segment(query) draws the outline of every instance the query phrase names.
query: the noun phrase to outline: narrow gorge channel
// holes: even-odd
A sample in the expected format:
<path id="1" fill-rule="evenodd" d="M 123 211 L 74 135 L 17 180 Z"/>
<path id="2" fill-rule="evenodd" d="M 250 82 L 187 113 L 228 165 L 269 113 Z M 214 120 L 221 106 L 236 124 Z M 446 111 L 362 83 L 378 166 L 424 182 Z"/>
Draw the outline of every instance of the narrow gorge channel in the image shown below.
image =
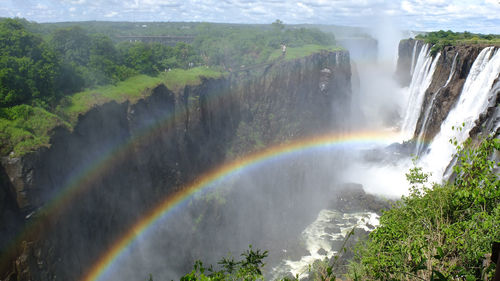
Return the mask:
<path id="1" fill-rule="evenodd" d="M 460 143 L 468 139 L 488 135 L 498 138 L 500 133 L 500 52 L 498 47 L 478 46 L 449 46 L 432 55 L 431 46 L 410 38 L 399 43 L 396 65 L 376 57 L 361 61 L 351 57 L 348 51 L 324 51 L 290 61 L 279 61 L 261 68 L 216 79 L 205 79 L 199 86 L 190 86 L 174 91 L 163 85 L 148 90 L 137 103 L 105 103 L 80 116 L 74 130 L 59 128 L 51 139 L 51 146 L 18 158 L 2 157 L 0 202 L 3 207 L 0 219 L 10 230 L 0 229 L 2 244 L 1 277 L 14 275 L 20 280 L 146 280 L 151 273 L 156 280 L 177 279 L 190 270 L 197 258 L 212 265 L 229 253 L 236 257 L 251 244 L 253 248 L 269 250 L 265 277 L 308 276 L 308 266 L 316 260 L 330 259 L 340 251 L 351 230 L 355 232 L 349 243 L 353 244 L 376 227 L 381 210 L 409 191 L 404 174 L 412 165 L 412 157 L 418 156 L 417 164 L 433 174 L 433 181 L 440 182 L 451 175 L 454 147 L 448 140 L 454 138 Z M 374 99 L 373 92 L 382 93 Z"/>

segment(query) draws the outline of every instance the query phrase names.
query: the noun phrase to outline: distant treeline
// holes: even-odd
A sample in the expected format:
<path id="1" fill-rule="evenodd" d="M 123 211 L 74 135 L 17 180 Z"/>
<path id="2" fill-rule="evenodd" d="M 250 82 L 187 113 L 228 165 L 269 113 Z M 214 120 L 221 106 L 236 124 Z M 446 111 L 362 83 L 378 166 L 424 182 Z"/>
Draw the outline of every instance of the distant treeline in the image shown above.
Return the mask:
<path id="1" fill-rule="evenodd" d="M 8 107 L 23 104 L 30 104 L 50 108 L 63 96 L 100 85 L 115 83 L 139 74 L 156 75 L 160 72 L 175 68 L 186 68 L 199 65 L 218 66 L 228 69 L 232 67 L 262 63 L 269 59 L 269 55 L 283 44 L 294 47 L 307 44 L 330 45 L 334 44 L 334 36 L 324 34 L 318 30 L 301 28 L 289 29 L 279 20 L 267 26 L 251 26 L 243 25 L 176 23 L 164 30 L 166 35 L 181 35 L 182 30 L 187 35 L 196 36 L 192 45 L 180 42 L 175 46 L 166 46 L 159 43 L 129 42 L 117 42 L 112 35 L 112 25 L 93 22 L 50 24 L 39 24 L 20 19 L 0 19 L 0 107 Z M 141 25 L 134 28 L 136 35 L 148 35 L 152 30 Z M 154 34 L 161 32 L 158 24 L 152 23 Z M 117 34 L 123 34 L 125 30 L 117 30 Z"/>
<path id="2" fill-rule="evenodd" d="M 483 43 L 491 43 L 500 44 L 500 35 L 490 34 L 477 34 L 466 31 L 464 32 L 458 32 L 439 30 L 440 31 L 425 33 L 427 34 L 420 34 L 416 36 L 416 39 L 420 39 L 425 41 L 425 42 L 433 45 L 431 50 L 431 54 L 434 55 L 441 50 L 446 46 L 450 46 L 455 45 L 459 43 L 474 44 Z"/>
<path id="3" fill-rule="evenodd" d="M 33 102 L 37 105 L 45 106 L 53 103 L 63 96 L 87 88 L 116 82 L 141 73 L 145 74 L 154 75 L 167 68 L 186 68 L 189 62 L 200 62 L 200 57 L 191 46 L 183 43 L 178 44 L 174 48 L 158 44 L 132 43 L 125 43 L 115 44 L 108 36 L 97 34 L 89 34 L 81 28 L 77 26 L 55 30 L 45 39 L 26 28 L 22 21 L 14 19 L 5 19 L 0 22 L 0 107 L 6 107 Z"/>

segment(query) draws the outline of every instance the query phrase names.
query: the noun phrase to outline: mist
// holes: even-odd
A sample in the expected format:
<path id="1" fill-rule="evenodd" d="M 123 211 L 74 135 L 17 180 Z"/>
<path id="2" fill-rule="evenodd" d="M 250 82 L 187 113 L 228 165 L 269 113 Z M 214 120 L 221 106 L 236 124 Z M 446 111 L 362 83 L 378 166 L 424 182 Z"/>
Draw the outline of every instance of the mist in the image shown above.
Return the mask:
<path id="1" fill-rule="evenodd" d="M 250 244 L 255 249 L 269 250 L 265 275 L 276 278 L 281 275 L 300 274 L 301 278 L 307 276 L 307 264 L 317 259 L 330 258 L 340 250 L 314 237 L 328 237 L 342 241 L 347 231 L 337 233 L 334 221 L 343 229 L 358 228 L 366 231 L 378 223 L 377 210 L 366 208 L 367 202 L 384 202 L 388 199 L 396 199 L 408 192 L 405 174 L 411 162 L 406 155 L 386 151 L 386 147 L 401 140 L 397 137 L 386 141 L 369 143 L 359 146 L 340 146 L 336 148 L 287 156 L 276 161 L 267 162 L 234 175 L 207 190 L 197 194 L 171 212 L 141 236 L 102 278 L 102 280 L 135 280 L 146 279 L 150 273 L 156 280 L 177 279 L 190 271 L 195 260 L 200 259 L 206 264 L 216 265 L 220 257 L 231 256 L 237 258 Z M 346 40 L 343 45 L 351 52 L 352 81 L 352 92 L 351 115 L 343 117 L 343 122 L 351 125 L 342 129 L 343 134 L 360 131 L 379 131 L 381 135 L 397 133 L 406 99 L 406 89 L 400 87 L 394 79 L 397 56 L 397 44 L 404 34 L 394 29 L 389 21 L 379 21 L 376 28 L 365 30 L 372 38 L 367 38 L 367 42 L 376 41 L 375 51 L 371 43 L 364 45 Z M 349 207 L 344 206 L 340 198 L 359 191 L 361 187 L 366 193 L 376 195 L 365 201 L 352 200 Z M 325 132 L 332 130 L 324 127 Z"/>
<path id="2" fill-rule="evenodd" d="M 452 181 L 462 161 L 456 152 L 467 139 L 474 145 L 489 137 L 498 137 L 500 124 L 500 35 L 486 33 L 498 32 L 498 1 L 483 1 L 482 5 L 437 1 L 372 2 L 368 1 L 285 1 L 107 1 L 41 1 L 36 5 L 7 0 L 0 19 L 0 140 L 0 280 L 177 280 L 191 271 L 199 259 L 206 268 L 223 269 L 219 261 L 225 256 L 239 261 L 247 249 L 268 251 L 261 279 L 311 280 L 318 267 L 335 264 L 333 272 L 337 278 L 345 274 L 358 242 L 366 240 L 379 224 L 383 211 L 413 192 L 406 175 L 416 165 L 429 175 L 427 186 Z"/>

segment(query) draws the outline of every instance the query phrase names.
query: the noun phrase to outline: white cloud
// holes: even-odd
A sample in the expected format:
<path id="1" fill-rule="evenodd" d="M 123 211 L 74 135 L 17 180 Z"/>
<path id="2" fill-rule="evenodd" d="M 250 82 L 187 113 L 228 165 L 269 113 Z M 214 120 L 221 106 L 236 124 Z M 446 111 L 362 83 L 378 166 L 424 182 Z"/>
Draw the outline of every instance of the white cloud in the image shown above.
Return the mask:
<path id="1" fill-rule="evenodd" d="M 118 12 L 114 11 L 112 11 L 104 15 L 104 17 L 111 18 L 116 16 L 117 14 L 118 16 Z"/>
<path id="2" fill-rule="evenodd" d="M 500 3 L 496 0 L 396 0 L 392 1 L 376 0 L 302 0 L 298 1 L 286 0 L 102 0 L 98 1 L 88 0 L 42 0 L 38 1 L 26 0 L 0 0 L 4 2 L 0 8 L 0 16 L 11 16 L 15 15 L 39 22 L 82 20 L 151 21 L 159 20 L 180 21 L 211 21 L 241 23 L 269 23 L 278 18 L 287 23 L 313 23 L 347 25 L 370 26 L 374 18 L 389 18 L 400 28 L 424 30 L 450 29 L 458 31 L 466 30 L 487 33 L 500 33 Z"/>

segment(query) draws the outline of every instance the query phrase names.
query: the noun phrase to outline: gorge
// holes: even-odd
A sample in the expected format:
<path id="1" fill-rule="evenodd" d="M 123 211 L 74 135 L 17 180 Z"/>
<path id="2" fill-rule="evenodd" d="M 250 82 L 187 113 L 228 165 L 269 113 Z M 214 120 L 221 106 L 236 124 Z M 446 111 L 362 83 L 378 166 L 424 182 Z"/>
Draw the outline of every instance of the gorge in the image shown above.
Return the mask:
<path id="1" fill-rule="evenodd" d="M 2 156 L 0 200 L 0 249 L 0 278 L 7 280 L 77 280 L 81 278 L 109 280 L 127 280 L 146 279 L 149 273 L 161 279 L 180 277 L 199 258 L 214 263 L 228 252 L 238 253 L 249 245 L 271 250 L 270 263 L 276 265 L 285 260 L 298 260 L 302 257 L 332 257 L 340 242 L 312 250 L 297 238 L 317 216 L 330 222 L 341 216 L 332 210 L 361 214 L 366 220 L 348 215 L 340 226 L 332 226 L 325 235 L 345 237 L 349 226 L 372 230 L 377 221 L 377 212 L 388 205 L 370 194 L 382 195 L 393 199 L 407 192 L 407 186 L 396 180 L 392 183 L 377 182 L 369 173 L 399 173 L 401 178 L 410 166 L 412 154 L 420 156 L 419 164 L 432 171 L 436 182 L 446 179 L 451 173 L 447 166 L 453 159 L 453 147 L 447 141 L 454 136 L 461 144 L 466 138 L 492 134 L 497 139 L 500 133 L 500 53 L 498 46 L 468 45 L 448 46 L 431 55 L 431 46 L 419 40 L 408 39 L 399 43 L 396 77 L 400 85 L 385 90 L 399 97 L 374 103 L 363 96 L 370 88 L 358 62 L 352 63 L 348 50 L 320 51 L 308 56 L 291 60 L 280 60 L 255 70 L 236 72 L 221 78 L 203 79 L 202 84 L 173 91 L 163 84 L 145 91 L 144 97 L 136 102 L 110 102 L 95 107 L 81 116 L 73 129 L 58 128 L 52 136 L 49 147 L 18 157 Z M 362 108 L 381 104 L 395 112 L 382 117 L 383 125 L 370 131 L 364 121 L 350 122 L 363 114 L 368 120 L 374 116 L 362 112 Z M 109 253 L 117 244 L 121 240 L 120 252 Z M 119 265 L 110 265 L 124 251 Z M 345 202 L 346 198 L 352 202 L 364 198 L 351 206 Z M 460 134 L 451 129 L 463 126 Z M 398 113 L 397 106 L 408 104 Z M 410 142 L 391 144 L 397 140 Z M 498 152 L 492 157 L 498 161 Z"/>

